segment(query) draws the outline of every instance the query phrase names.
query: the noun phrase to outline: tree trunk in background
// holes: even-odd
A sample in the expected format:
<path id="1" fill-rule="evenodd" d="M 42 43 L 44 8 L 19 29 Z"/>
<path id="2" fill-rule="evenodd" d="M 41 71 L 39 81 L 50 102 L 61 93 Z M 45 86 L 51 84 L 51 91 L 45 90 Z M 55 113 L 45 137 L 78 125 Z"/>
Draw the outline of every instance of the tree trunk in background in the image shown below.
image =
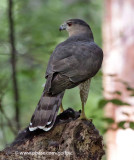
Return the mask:
<path id="1" fill-rule="evenodd" d="M 134 0 L 105 0 L 105 13 L 103 29 L 104 51 L 104 63 L 103 67 L 104 75 L 104 93 L 105 97 L 109 99 L 118 98 L 126 102 L 131 104 L 131 106 L 123 106 L 119 107 L 109 103 L 106 107 L 106 114 L 111 117 L 114 118 L 115 122 L 126 121 L 125 126 L 126 129 L 119 129 L 115 131 L 109 130 L 107 134 L 107 145 L 108 143 L 107 158 L 109 160 L 134 160 L 134 130 L 129 128 L 129 122 L 134 120 L 134 97 L 129 95 L 132 93 L 126 89 L 129 86 L 134 88 Z M 112 94 L 117 91 L 119 91 L 123 94 Z"/>
<path id="2" fill-rule="evenodd" d="M 18 83 L 17 79 L 16 64 L 16 54 L 15 39 L 14 21 L 13 14 L 13 0 L 8 0 L 8 11 L 9 27 L 9 39 L 11 47 L 11 60 L 12 76 L 13 90 L 14 94 L 15 108 L 15 115 L 16 127 L 19 131 L 20 127 L 20 123 L 19 118 L 20 113 L 19 108 L 19 96 Z"/>

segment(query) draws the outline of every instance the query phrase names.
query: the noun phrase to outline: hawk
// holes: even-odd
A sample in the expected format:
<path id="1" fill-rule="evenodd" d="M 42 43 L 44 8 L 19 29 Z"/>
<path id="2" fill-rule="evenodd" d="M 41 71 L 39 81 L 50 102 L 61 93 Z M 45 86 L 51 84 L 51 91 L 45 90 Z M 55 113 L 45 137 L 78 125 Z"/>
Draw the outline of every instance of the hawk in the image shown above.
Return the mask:
<path id="1" fill-rule="evenodd" d="M 46 79 L 46 83 L 42 95 L 40 99 L 33 115 L 29 127 L 29 131 L 33 131 L 39 128 L 45 131 L 49 131 L 53 126 L 55 122 L 59 107 L 63 110 L 62 103 L 62 99 L 66 89 L 70 89 L 79 86 L 80 90 L 80 95 L 82 106 L 82 110 L 80 118 L 82 119 L 86 119 L 84 110 L 84 106 L 87 100 L 89 91 L 90 82 L 92 77 L 97 73 L 101 66 L 103 58 L 103 54 L 102 49 L 98 47 L 94 41 L 93 34 L 89 25 L 84 21 L 80 19 L 69 19 L 62 24 L 59 29 L 60 31 L 65 30 L 69 33 L 69 37 L 63 42 L 57 45 L 50 58 L 48 64 L 45 77 Z"/>

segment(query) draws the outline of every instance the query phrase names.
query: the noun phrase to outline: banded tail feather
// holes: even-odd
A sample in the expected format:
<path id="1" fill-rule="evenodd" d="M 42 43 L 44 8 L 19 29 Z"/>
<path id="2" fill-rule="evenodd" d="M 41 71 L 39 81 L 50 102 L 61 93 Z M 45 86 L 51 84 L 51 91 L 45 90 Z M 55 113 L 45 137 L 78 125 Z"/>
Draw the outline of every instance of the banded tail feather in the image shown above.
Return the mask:
<path id="1" fill-rule="evenodd" d="M 45 131 L 49 131 L 53 126 L 55 122 L 56 118 L 59 108 L 59 107 L 61 104 L 64 93 L 65 92 L 62 92 L 56 95 L 46 94 L 43 93 L 40 99 L 33 115 L 31 119 L 30 125 L 29 126 L 29 130 L 32 131 L 33 131 L 39 128 L 39 129 L 43 129 Z"/>

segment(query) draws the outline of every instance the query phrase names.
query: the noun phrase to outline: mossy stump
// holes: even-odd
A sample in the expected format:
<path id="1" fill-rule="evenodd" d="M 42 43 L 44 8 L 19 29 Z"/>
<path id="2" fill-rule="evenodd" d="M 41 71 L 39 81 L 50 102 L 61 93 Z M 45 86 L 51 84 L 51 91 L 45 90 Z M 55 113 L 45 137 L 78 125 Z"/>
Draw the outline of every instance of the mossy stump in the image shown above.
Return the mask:
<path id="1" fill-rule="evenodd" d="M 99 135 L 99 132 L 95 127 L 91 121 L 78 119 L 79 115 L 79 112 L 76 112 L 71 109 L 68 109 L 58 116 L 57 119 L 55 126 L 49 132 L 45 132 L 41 130 L 38 130 L 31 132 L 27 128 L 20 133 L 18 135 L 14 142 L 9 146 L 4 149 L 4 150 L 0 152 L 0 159 L 3 160 L 24 160 L 22 159 L 30 160 L 34 160 L 38 159 L 43 160 L 94 160 L 101 160 L 103 155 L 104 155 L 103 142 L 102 136 Z"/>

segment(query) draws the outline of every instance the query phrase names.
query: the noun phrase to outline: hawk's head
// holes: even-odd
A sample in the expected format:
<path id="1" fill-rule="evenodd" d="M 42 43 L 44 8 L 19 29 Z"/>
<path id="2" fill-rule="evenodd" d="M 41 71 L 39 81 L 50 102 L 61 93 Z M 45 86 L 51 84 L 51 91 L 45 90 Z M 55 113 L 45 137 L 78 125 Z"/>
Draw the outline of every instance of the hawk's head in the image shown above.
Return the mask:
<path id="1" fill-rule="evenodd" d="M 87 33 L 91 32 L 91 30 L 88 24 L 84 21 L 80 19 L 70 19 L 66 21 L 60 26 L 59 30 L 61 31 L 63 30 L 67 30 L 69 34 L 69 36 L 75 35 L 83 33 Z"/>

